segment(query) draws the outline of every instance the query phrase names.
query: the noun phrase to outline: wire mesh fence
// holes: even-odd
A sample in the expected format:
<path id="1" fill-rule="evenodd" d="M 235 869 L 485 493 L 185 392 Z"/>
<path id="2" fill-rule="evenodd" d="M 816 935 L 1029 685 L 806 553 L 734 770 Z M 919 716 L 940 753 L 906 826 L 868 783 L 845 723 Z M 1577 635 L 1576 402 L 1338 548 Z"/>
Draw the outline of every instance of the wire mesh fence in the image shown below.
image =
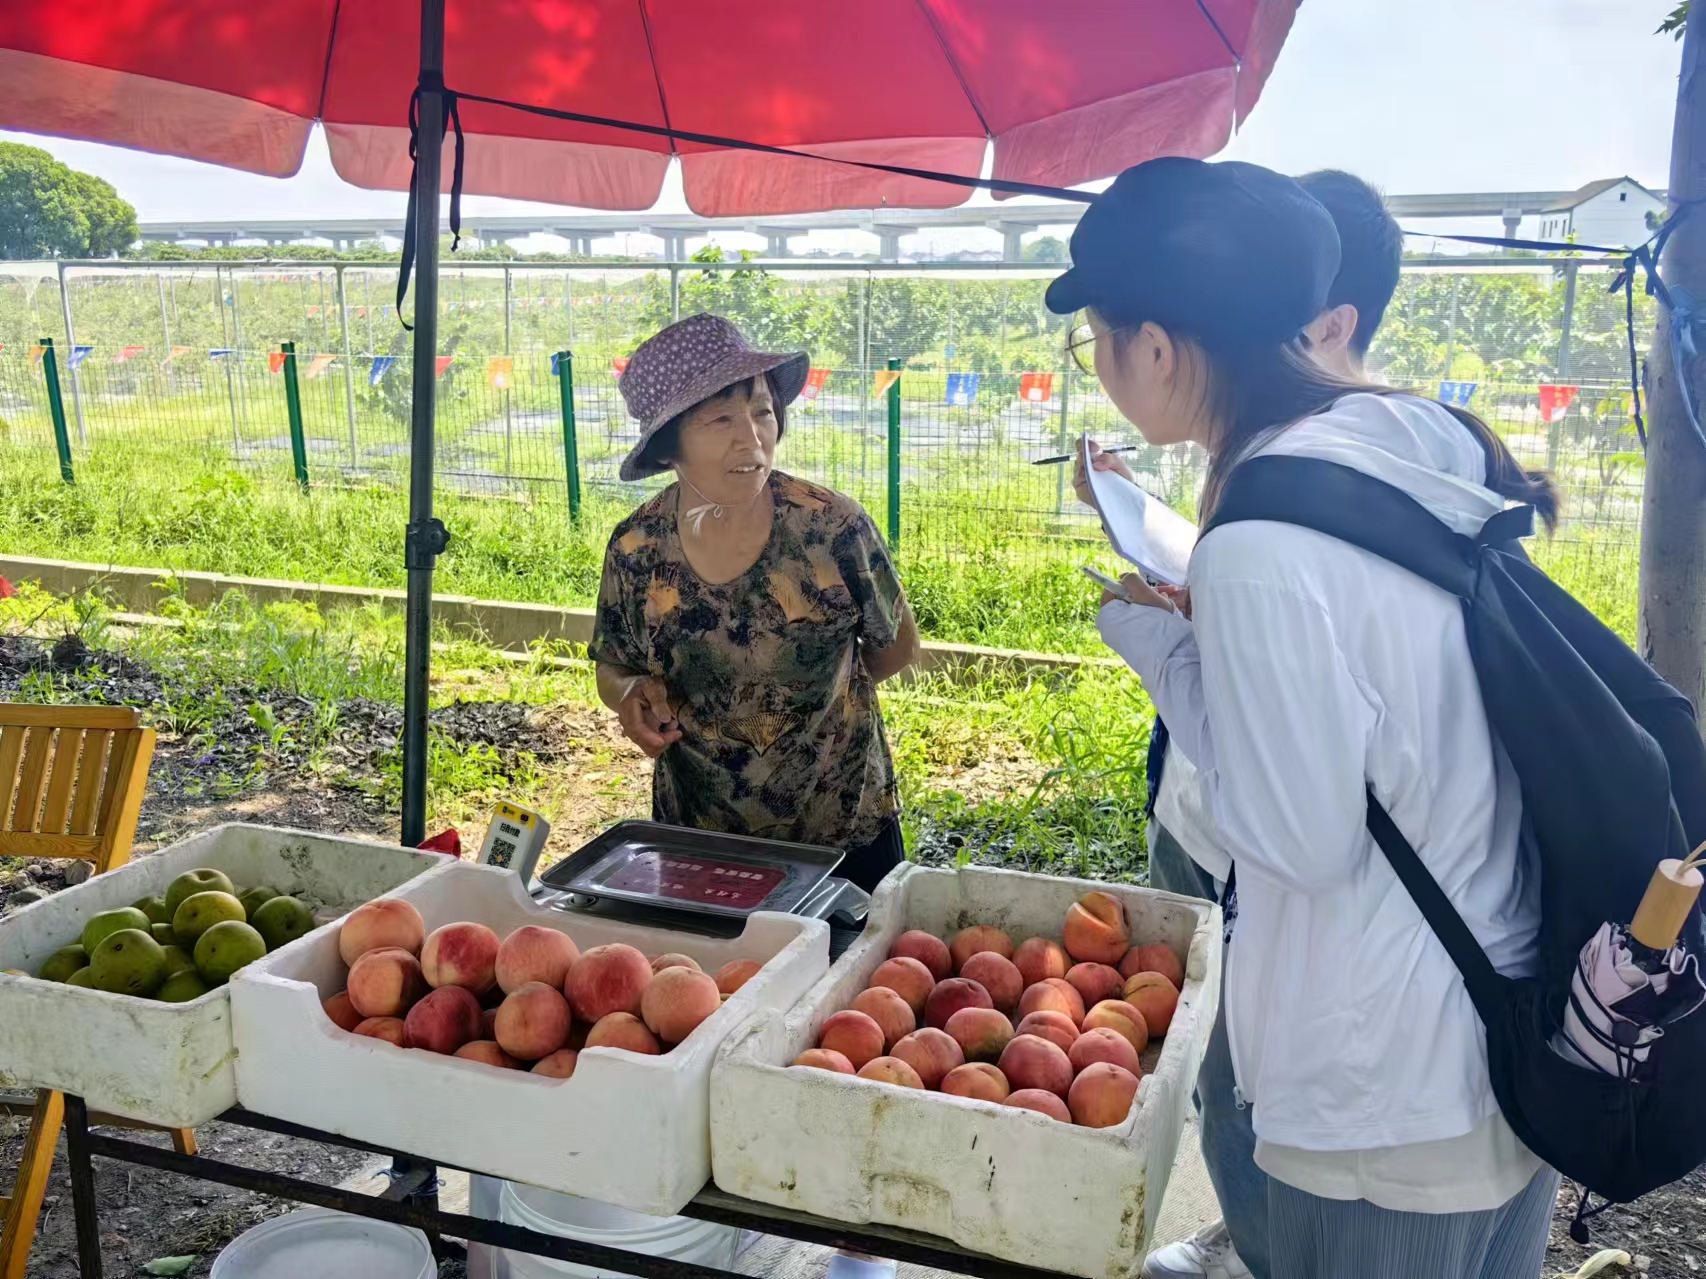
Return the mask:
<path id="1" fill-rule="evenodd" d="M 811 350 L 814 371 L 805 396 L 791 408 L 779 465 L 854 496 L 904 549 L 947 560 L 998 557 L 1017 563 L 1079 562 L 1101 544 L 1092 516 L 1073 500 L 1068 467 L 1032 465 L 1037 457 L 1068 451 L 1080 433 L 1138 448 L 1128 460 L 1152 490 L 1189 512 L 1203 475 L 1200 453 L 1149 447 L 1063 354 L 1066 322 L 1041 306 L 1050 270 L 992 265 L 932 268 L 704 261 L 663 267 L 451 263 L 442 273 L 436 462 L 443 491 L 527 505 L 542 520 L 564 520 L 571 486 L 562 379 L 572 382 L 574 467 L 590 520 L 610 522 L 661 483 L 622 485 L 616 467 L 638 434 L 619 397 L 620 366 L 639 341 L 675 317 L 706 309 L 730 316 L 758 347 Z M 0 264 L 0 449 L 51 456 L 56 443 L 40 339 L 53 339 L 74 465 L 85 475 L 115 464 L 168 485 L 190 459 L 288 485 L 299 434 L 311 486 L 405 485 L 413 366 L 411 336 L 396 322 L 394 266 L 193 264 Z M 1553 553 L 1585 556 L 1610 575 L 1634 571 L 1644 464 L 1633 430 L 1622 298 L 1606 292 L 1610 273 L 1586 259 L 1437 260 L 1408 267 L 1370 359 L 1375 372 L 1431 396 L 1451 382 L 1529 464 L 1553 471 L 1566 497 L 1566 523 Z M 900 365 L 897 413 L 884 382 L 891 362 Z M 293 423 L 284 383 L 294 375 L 301 411 Z M 1636 333 L 1651 331 L 1650 303 L 1642 298 Z"/>

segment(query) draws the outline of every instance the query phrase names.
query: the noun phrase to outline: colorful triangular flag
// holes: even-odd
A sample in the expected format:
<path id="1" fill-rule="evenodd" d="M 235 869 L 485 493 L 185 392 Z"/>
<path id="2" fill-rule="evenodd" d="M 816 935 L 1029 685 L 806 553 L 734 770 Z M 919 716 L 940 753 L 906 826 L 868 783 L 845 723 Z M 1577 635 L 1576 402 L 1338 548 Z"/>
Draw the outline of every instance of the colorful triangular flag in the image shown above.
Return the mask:
<path id="1" fill-rule="evenodd" d="M 124 363 L 143 353 L 147 348 L 142 345 L 127 345 L 119 350 L 114 357 L 114 363 Z"/>
<path id="2" fill-rule="evenodd" d="M 72 347 L 67 363 L 69 369 L 76 369 L 94 349 L 93 345 L 77 344 Z"/>
<path id="3" fill-rule="evenodd" d="M 901 370 L 884 369 L 876 372 L 873 383 L 872 396 L 881 396 L 898 383 L 901 376 Z"/>
<path id="4" fill-rule="evenodd" d="M 800 396 L 808 401 L 812 401 L 818 398 L 824 387 L 830 374 L 830 370 L 826 368 L 810 368 Z"/>
<path id="5" fill-rule="evenodd" d="M 1052 397 L 1052 389 L 1055 376 L 1054 372 L 1026 372 L 1021 375 L 1019 394 L 1021 399 L 1031 403 L 1047 403 Z"/>
<path id="6" fill-rule="evenodd" d="M 551 355 L 551 377 L 559 377 L 563 375 L 562 362 L 565 353 L 561 352 L 556 352 Z"/>
<path id="7" fill-rule="evenodd" d="M 1538 387 L 1538 401 L 1542 420 L 1548 424 L 1554 424 L 1562 420 L 1575 400 L 1579 392 L 1579 386 L 1543 384 Z"/>
<path id="8" fill-rule="evenodd" d="M 234 348 L 215 348 L 209 350 L 208 354 L 210 359 L 221 359 L 229 357 L 235 354 Z"/>
<path id="9" fill-rule="evenodd" d="M 1463 407 L 1467 407 L 1479 383 L 1468 381 L 1441 381 L 1439 385 L 1438 400 L 1442 403 Z"/>
<path id="10" fill-rule="evenodd" d="M 617 357 L 612 360 L 612 366 L 615 377 L 619 380 L 628 366 L 629 361 L 628 357 Z"/>
<path id="11" fill-rule="evenodd" d="M 39 363 L 43 358 L 48 347 L 39 344 L 31 349 L 30 359 L 32 363 Z"/>
<path id="12" fill-rule="evenodd" d="M 173 345 L 163 363 L 169 363 L 181 356 L 189 353 L 192 348 L 185 346 Z"/>
<path id="13" fill-rule="evenodd" d="M 980 373 L 950 373 L 947 378 L 945 398 L 945 404 L 952 406 L 970 406 L 976 399 L 980 382 Z"/>
<path id="14" fill-rule="evenodd" d="M 304 375 L 306 379 L 314 379 L 322 375 L 331 365 L 334 361 L 334 355 L 326 353 L 321 353 L 314 356 L 305 370 Z"/>
<path id="15" fill-rule="evenodd" d="M 391 367 L 396 363 L 396 356 L 377 356 L 372 359 L 369 374 L 369 386 L 377 386 Z"/>
<path id="16" fill-rule="evenodd" d="M 268 361 L 269 373 L 279 374 L 285 366 L 286 354 L 281 351 L 269 352 Z"/>
<path id="17" fill-rule="evenodd" d="M 488 384 L 496 389 L 510 389 L 513 371 L 513 356 L 493 356 L 488 358 L 486 372 Z"/>
<path id="18" fill-rule="evenodd" d="M 449 369 L 455 357 L 452 355 L 442 355 L 435 358 L 435 376 L 440 377 Z"/>

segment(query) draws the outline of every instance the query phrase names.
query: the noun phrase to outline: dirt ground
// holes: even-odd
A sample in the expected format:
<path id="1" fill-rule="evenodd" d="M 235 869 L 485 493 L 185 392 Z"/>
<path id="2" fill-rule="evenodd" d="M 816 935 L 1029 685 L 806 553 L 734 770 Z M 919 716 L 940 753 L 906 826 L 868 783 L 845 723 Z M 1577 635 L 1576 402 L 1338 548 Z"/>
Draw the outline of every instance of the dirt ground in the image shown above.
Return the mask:
<path id="1" fill-rule="evenodd" d="M 394 706 L 355 701 L 341 705 L 332 737 L 310 758 L 289 729 L 315 713 L 312 703 L 265 692 L 284 731 L 269 735 L 249 714 L 235 712 L 189 736 L 162 732 L 139 825 L 137 857 L 222 821 L 243 821 L 396 838 L 395 803 L 384 794 L 384 761 L 395 749 L 402 717 Z M 620 737 L 609 716 L 586 706 L 531 707 L 516 701 L 480 700 L 478 682 L 470 680 L 467 699 L 433 712 L 434 727 L 457 745 L 483 744 L 527 773 L 533 791 L 557 821 L 548 855 L 569 851 L 620 817 L 644 811 L 649 773 L 640 752 Z M 195 1253 L 191 1277 L 204 1276 L 221 1246 L 250 1226 L 293 1205 L 203 1182 L 96 1160 L 104 1258 L 108 1276 L 134 1275 L 150 1259 Z M 1601 1275 L 1685 1279 L 1706 1272 L 1706 1175 L 1697 1172 L 1670 1187 L 1595 1218 L 1592 1244 L 1585 1249 L 1568 1238 L 1576 1193 L 1568 1185 L 1560 1196 L 1545 1274 L 1571 1272 L 1601 1248 L 1623 1248 L 1635 1259 L 1629 1268 L 1610 1266 Z M 0 701 L 15 695 L 21 681 L 50 664 L 74 684 L 80 699 L 153 706 L 164 698 L 154 671 L 111 653 L 56 653 L 33 641 L 0 636 Z M 365 1154 L 212 1123 L 197 1131 L 203 1152 L 215 1158 L 334 1185 L 371 1161 Z M 76 1274 L 74 1232 L 62 1142 L 28 1275 L 32 1279 L 71 1279 Z M 64 862 L 0 857 L 0 912 L 65 886 Z M 0 1117 L 0 1180 L 8 1180 L 22 1149 L 23 1122 Z M 483 836 L 483 819 L 472 804 L 462 828 L 465 852 Z M 999 787 L 1011 783 L 1009 761 L 993 777 L 965 780 Z M 239 689 L 229 701 L 244 706 L 248 695 Z"/>

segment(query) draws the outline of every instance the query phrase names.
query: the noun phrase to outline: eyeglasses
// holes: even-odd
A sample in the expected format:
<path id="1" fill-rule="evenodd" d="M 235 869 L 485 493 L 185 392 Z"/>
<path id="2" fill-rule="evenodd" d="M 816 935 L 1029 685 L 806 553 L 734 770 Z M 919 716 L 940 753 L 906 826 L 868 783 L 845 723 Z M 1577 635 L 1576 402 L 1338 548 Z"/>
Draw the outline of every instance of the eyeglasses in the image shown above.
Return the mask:
<path id="1" fill-rule="evenodd" d="M 1086 313 L 1080 313 L 1080 319 L 1067 331 L 1066 354 L 1085 375 L 1095 376 L 1094 351 L 1098 330 L 1088 319 Z M 1104 327 L 1101 332 L 1115 331 Z"/>

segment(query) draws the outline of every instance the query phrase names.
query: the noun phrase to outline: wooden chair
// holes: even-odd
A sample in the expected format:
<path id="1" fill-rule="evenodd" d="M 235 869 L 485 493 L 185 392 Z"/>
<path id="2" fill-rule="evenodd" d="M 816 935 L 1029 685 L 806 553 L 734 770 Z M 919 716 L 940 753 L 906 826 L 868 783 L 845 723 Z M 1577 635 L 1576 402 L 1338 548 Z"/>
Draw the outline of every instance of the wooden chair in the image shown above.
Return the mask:
<path id="1" fill-rule="evenodd" d="M 136 711 L 124 708 L 0 704 L 0 854 L 92 861 L 96 874 L 124 864 L 129 858 L 155 744 L 154 730 L 142 727 Z M 11 1194 L 0 1197 L 0 1279 L 23 1279 L 63 1118 L 63 1096 L 56 1091 L 40 1090 L 33 1102 L 0 1101 L 0 1113 L 30 1116 L 30 1127 Z M 192 1130 L 171 1130 L 179 1153 L 196 1153 Z M 152 1127 L 101 1115 L 98 1122 L 134 1127 Z"/>

